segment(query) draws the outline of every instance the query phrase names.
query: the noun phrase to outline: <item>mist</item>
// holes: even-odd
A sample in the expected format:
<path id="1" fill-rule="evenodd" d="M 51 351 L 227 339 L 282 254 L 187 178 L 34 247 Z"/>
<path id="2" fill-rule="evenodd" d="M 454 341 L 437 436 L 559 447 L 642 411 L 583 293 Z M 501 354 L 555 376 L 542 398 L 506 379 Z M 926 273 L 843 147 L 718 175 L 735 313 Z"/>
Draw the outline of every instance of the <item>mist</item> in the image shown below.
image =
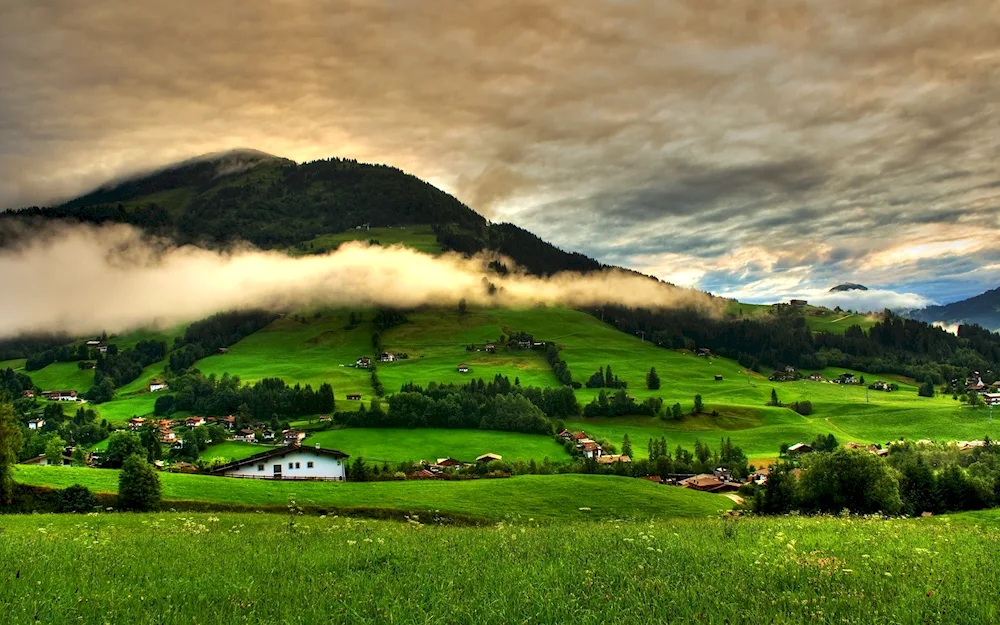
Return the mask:
<path id="1" fill-rule="evenodd" d="M 12 249 L 0 250 L 0 338 L 27 333 L 64 332 L 78 336 L 104 331 L 119 332 L 142 327 L 165 327 L 203 318 L 220 311 L 251 307 L 281 311 L 321 307 L 389 307 L 455 306 L 463 297 L 470 306 L 528 307 L 537 305 L 592 306 L 611 304 L 657 308 L 692 307 L 713 315 L 721 304 L 708 295 L 616 269 L 584 275 L 566 272 L 543 278 L 514 272 L 504 277 L 485 271 L 490 256 L 468 258 L 455 254 L 432 256 L 399 246 L 385 248 L 358 242 L 346 243 L 333 253 L 300 257 L 243 247 L 220 251 L 188 246 L 179 247 L 144 235 L 130 226 L 55 226 Z M 484 277 L 496 287 L 492 296 Z"/>

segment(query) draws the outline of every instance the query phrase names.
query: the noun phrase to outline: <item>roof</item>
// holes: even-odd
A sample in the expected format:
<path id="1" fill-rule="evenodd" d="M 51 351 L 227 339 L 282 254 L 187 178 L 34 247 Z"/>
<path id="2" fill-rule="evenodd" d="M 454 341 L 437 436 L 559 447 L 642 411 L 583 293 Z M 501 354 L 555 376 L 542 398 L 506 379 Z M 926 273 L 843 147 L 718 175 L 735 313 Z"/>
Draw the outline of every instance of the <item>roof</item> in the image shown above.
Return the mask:
<path id="1" fill-rule="evenodd" d="M 797 443 L 787 448 L 789 449 L 787 450 L 792 452 L 802 450 L 810 450 L 812 449 L 810 445 L 803 443 Z"/>
<path id="2" fill-rule="evenodd" d="M 486 453 L 481 455 L 476 458 L 476 461 L 491 460 L 502 460 L 502 456 L 497 454 L 491 453 Z"/>
<path id="3" fill-rule="evenodd" d="M 701 489 L 714 488 L 722 485 L 723 482 L 711 474 L 700 474 L 693 477 L 685 479 L 679 483 L 683 486 Z"/>
<path id="4" fill-rule="evenodd" d="M 620 462 L 627 463 L 631 462 L 631 458 L 627 455 L 612 455 L 604 455 L 598 458 L 597 461 L 598 463 L 607 464 L 611 464 L 616 462 Z"/>
<path id="5" fill-rule="evenodd" d="M 347 458 L 350 456 L 338 450 L 328 449 L 317 447 L 306 447 L 297 444 L 293 445 L 278 447 L 256 454 L 247 458 L 222 465 L 212 470 L 212 473 L 218 473 L 245 465 L 252 464 L 275 457 L 282 457 L 288 454 L 296 452 L 310 452 L 317 455 L 323 455 L 341 459 Z"/>

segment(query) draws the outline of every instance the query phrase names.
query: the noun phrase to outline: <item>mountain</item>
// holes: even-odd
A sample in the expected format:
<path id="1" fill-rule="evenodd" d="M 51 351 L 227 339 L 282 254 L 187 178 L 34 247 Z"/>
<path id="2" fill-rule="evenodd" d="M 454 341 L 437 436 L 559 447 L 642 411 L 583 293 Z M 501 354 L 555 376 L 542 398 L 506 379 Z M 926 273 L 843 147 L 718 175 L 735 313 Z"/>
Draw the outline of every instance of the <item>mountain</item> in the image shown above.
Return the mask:
<path id="1" fill-rule="evenodd" d="M 837 292 L 844 292 L 854 290 L 859 290 L 866 291 L 869 289 L 865 286 L 860 284 L 852 283 L 843 283 L 829 289 L 831 290 L 828 291 L 832 293 Z"/>
<path id="2" fill-rule="evenodd" d="M 242 150 L 200 156 L 156 171 L 108 183 L 91 192 L 57 206 L 28 208 L 0 213 L 0 247 L 21 235 L 3 225 L 40 220 L 65 220 L 97 224 L 126 222 L 154 235 L 171 238 L 179 243 L 216 247 L 243 240 L 265 249 L 283 249 L 310 241 L 319 235 L 340 233 L 366 223 L 372 227 L 431 225 L 443 249 L 467 253 L 489 250 L 508 255 L 532 273 L 545 275 L 565 270 L 590 271 L 602 268 L 601 263 L 580 254 L 568 253 L 511 224 L 493 224 L 449 194 L 394 167 L 335 158 L 300 164 L 258 151 Z"/>
<path id="3" fill-rule="evenodd" d="M 910 312 L 910 317 L 930 323 L 938 322 L 951 323 L 974 323 L 991 330 L 1000 331 L 1000 287 L 967 299 L 945 305 L 931 306 Z"/>

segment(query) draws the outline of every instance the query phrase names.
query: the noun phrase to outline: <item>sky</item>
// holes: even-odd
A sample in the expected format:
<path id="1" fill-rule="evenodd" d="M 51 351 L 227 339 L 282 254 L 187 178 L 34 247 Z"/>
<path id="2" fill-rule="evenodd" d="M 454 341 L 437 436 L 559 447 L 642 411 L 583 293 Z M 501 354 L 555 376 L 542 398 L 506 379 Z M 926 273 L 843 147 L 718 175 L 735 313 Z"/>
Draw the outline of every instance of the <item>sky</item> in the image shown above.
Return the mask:
<path id="1" fill-rule="evenodd" d="M 1000 5 L 994 0 L 691 0 L 546 2 L 477 0 L 459 3 L 404 0 L 228 0 L 139 3 L 122 1 L 0 0 L 0 206 L 40 205 L 74 196 L 111 178 L 219 150 L 249 147 L 300 161 L 336 156 L 395 165 L 446 190 L 494 221 L 511 221 L 562 247 L 686 286 L 760 303 L 804 295 L 815 302 L 834 302 L 827 289 L 848 280 L 874 289 L 853 299 L 861 307 L 907 307 L 958 300 L 1000 285 Z"/>

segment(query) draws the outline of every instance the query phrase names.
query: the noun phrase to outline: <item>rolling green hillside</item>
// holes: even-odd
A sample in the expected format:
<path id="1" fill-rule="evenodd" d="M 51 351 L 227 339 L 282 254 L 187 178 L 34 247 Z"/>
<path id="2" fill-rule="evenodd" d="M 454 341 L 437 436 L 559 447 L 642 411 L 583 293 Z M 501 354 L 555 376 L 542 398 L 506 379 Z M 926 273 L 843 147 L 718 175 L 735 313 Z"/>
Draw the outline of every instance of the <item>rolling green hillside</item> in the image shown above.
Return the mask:
<path id="1" fill-rule="evenodd" d="M 189 501 L 256 506 L 286 506 L 291 495 L 299 505 L 334 508 L 374 508 L 421 513 L 441 511 L 494 520 L 517 518 L 558 521 L 587 518 L 706 517 L 732 507 L 732 501 L 724 496 L 658 485 L 642 480 L 609 476 L 565 475 L 533 475 L 510 478 L 455 481 L 324 482 L 287 482 L 166 473 L 160 473 L 164 501 Z M 77 483 L 85 485 L 96 493 L 115 493 L 118 487 L 118 470 L 62 467 L 18 466 L 14 477 L 19 483 L 61 488 Z"/>

